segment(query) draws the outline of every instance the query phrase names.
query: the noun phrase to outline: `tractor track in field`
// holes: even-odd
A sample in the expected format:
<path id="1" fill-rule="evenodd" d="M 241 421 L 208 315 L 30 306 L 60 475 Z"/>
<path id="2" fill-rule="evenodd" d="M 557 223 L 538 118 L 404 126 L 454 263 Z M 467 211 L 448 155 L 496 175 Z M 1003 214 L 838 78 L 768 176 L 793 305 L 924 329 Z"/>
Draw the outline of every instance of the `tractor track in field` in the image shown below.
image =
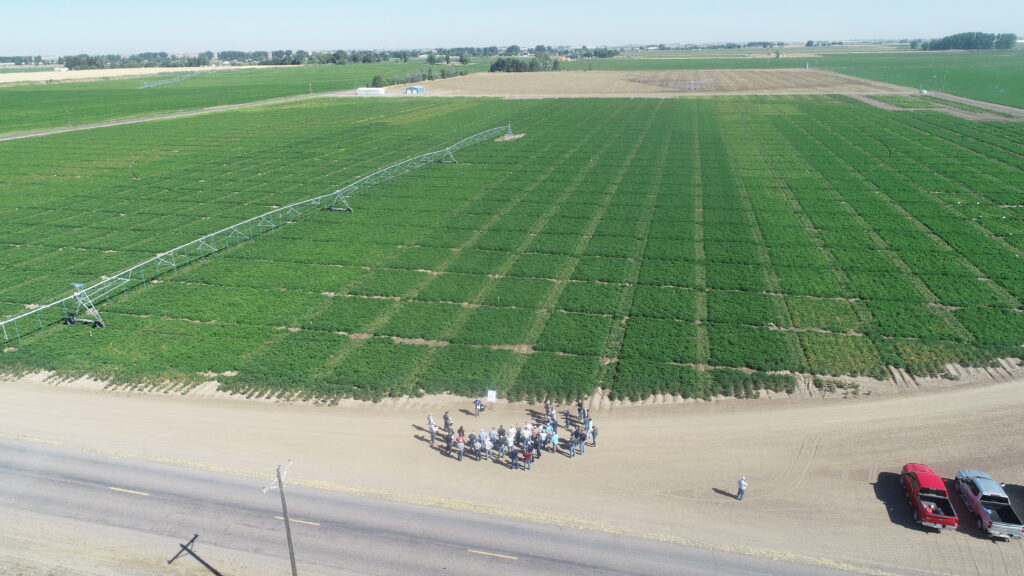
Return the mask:
<path id="1" fill-rule="evenodd" d="M 290 96 L 258 101 L 224 105 L 172 112 L 106 121 L 95 123 L 21 132 L 0 135 L 0 142 L 87 130 L 109 127 L 127 125 L 157 120 L 184 117 L 230 110 L 323 97 L 325 94 L 302 95 Z"/>

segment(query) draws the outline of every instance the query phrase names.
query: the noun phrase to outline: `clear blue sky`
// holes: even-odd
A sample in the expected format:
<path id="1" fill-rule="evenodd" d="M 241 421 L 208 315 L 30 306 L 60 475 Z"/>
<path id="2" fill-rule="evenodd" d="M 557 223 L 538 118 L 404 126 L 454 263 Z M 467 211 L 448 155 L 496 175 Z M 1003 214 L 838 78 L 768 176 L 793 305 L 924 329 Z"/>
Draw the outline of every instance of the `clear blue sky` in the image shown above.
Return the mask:
<path id="1" fill-rule="evenodd" d="M 1024 1 L 1020 0 L 840 0 L 518 0 L 496 2 L 492 0 L 389 0 L 379 1 L 325 0 L 271 1 L 165 0 L 57 0 L 34 4 L 0 0 L 0 55 L 124 54 L 151 51 L 178 53 L 229 50 L 273 50 L 386 49 L 505 45 L 607 45 L 774 40 L 780 41 L 934 38 L 965 31 L 1012 32 L 1024 37 Z"/>

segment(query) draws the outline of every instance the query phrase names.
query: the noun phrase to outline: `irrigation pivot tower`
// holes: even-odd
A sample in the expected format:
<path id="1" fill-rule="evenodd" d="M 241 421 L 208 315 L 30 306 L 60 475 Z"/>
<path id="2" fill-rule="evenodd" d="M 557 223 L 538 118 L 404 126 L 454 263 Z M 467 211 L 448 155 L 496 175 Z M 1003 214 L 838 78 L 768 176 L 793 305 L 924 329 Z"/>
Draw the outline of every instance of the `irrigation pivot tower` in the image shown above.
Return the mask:
<path id="1" fill-rule="evenodd" d="M 73 325 L 77 323 L 88 323 L 100 328 L 105 326 L 98 310 L 93 303 L 88 292 L 82 283 L 72 283 L 75 290 L 72 296 L 75 304 L 74 309 L 70 314 L 65 314 L 65 323 L 69 325 Z M 81 317 L 82 313 L 92 317 L 91 319 Z"/>
<path id="2" fill-rule="evenodd" d="M 324 195 L 290 204 L 249 219 L 159 254 L 141 263 L 91 285 L 75 284 L 75 291 L 72 295 L 0 321 L 0 339 L 6 343 L 16 339 L 21 344 L 23 336 L 41 329 L 48 325 L 62 322 L 66 324 L 89 323 L 97 327 L 104 326 L 96 305 L 169 272 L 292 222 L 317 211 L 326 210 L 351 210 L 348 200 L 358 192 L 408 173 L 427 164 L 441 162 L 448 158 L 454 160 L 453 152 L 488 140 L 511 139 L 512 131 L 509 124 L 482 131 L 445 148 L 410 158 L 370 174 L 344 187 Z"/>

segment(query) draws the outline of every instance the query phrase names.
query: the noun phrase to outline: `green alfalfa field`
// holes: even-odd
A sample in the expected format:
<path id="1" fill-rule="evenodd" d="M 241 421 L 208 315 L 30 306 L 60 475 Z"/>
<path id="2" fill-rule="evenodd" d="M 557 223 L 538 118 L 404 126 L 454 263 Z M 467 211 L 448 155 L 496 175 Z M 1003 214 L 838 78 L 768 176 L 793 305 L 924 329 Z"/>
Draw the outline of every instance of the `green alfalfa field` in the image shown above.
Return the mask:
<path id="1" fill-rule="evenodd" d="M 600 387 L 613 398 L 642 399 L 657 393 L 702 398 L 792 389 L 795 374 L 884 376 L 889 365 L 918 374 L 943 374 L 945 363 L 980 364 L 1019 355 L 1024 339 L 1024 230 L 1020 214 L 1024 184 L 1024 128 L 1018 123 L 977 123 L 930 111 L 883 111 L 842 96 L 642 100 L 324 99 L 2 143 L 5 171 L 0 184 L 0 316 L 68 294 L 71 282 L 92 282 L 156 254 L 269 209 L 330 191 L 374 170 L 509 121 L 522 139 L 480 144 L 458 153 L 459 164 L 436 164 L 359 194 L 352 213 L 321 212 L 175 272 L 100 306 L 108 327 L 52 326 L 6 346 L 0 364 L 8 372 L 43 370 L 142 384 L 220 382 L 222 389 L 257 395 L 368 399 L 449 391 L 471 397 L 491 388 L 508 398 L 580 398 Z"/>

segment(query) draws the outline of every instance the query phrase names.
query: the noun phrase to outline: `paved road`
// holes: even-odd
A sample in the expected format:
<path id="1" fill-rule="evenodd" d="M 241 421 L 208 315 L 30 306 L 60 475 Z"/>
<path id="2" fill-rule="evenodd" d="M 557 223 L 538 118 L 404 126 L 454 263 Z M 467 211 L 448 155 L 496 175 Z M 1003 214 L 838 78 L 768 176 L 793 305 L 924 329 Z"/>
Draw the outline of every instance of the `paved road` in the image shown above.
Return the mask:
<path id="1" fill-rule="evenodd" d="M 810 576 L 848 574 L 840 571 L 714 551 L 472 513 L 405 504 L 286 484 L 287 496 L 300 574 L 461 574 L 654 575 L 773 575 Z M 11 510 L 168 538 L 166 561 L 191 534 L 199 534 L 199 546 L 216 547 L 220 558 L 233 551 L 246 558 L 261 557 L 281 575 L 289 571 L 279 494 L 260 492 L 267 481 L 135 459 L 128 459 L 11 440 L 0 440 L 0 511 Z M 190 557 L 176 562 L 195 563 Z"/>

